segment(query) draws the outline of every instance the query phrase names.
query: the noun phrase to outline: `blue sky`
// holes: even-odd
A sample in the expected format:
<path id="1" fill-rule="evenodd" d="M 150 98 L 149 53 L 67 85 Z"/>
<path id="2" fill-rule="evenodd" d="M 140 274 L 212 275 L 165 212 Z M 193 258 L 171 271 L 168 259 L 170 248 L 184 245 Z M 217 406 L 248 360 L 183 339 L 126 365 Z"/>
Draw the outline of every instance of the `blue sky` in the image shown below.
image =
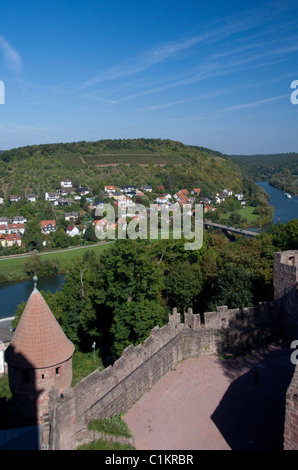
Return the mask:
<path id="1" fill-rule="evenodd" d="M 203 146 L 229 154 L 242 154 L 298 152 L 298 106 L 291 103 L 291 82 L 298 79 L 298 0 L 251 1 L 147 0 L 140 1 L 72 0 L 15 0 L 1 5 L 0 28 L 0 80 L 5 84 L 5 103 L 0 105 L 0 150 L 27 145 L 58 142 L 92 141 L 109 138 L 156 138 L 177 140 L 186 144 Z"/>

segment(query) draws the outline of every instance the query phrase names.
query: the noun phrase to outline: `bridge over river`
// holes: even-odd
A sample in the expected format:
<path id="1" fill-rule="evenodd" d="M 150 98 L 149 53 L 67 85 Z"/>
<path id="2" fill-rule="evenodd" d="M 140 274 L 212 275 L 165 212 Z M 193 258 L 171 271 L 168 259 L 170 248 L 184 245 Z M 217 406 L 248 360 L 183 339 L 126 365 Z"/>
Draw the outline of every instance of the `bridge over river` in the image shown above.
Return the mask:
<path id="1" fill-rule="evenodd" d="M 252 231 L 244 229 L 243 229 L 212 222 L 204 219 L 203 223 L 208 230 L 208 227 L 213 227 L 218 228 L 227 233 L 227 232 L 236 233 L 249 237 L 255 237 L 259 235 L 259 233 L 257 232 Z"/>

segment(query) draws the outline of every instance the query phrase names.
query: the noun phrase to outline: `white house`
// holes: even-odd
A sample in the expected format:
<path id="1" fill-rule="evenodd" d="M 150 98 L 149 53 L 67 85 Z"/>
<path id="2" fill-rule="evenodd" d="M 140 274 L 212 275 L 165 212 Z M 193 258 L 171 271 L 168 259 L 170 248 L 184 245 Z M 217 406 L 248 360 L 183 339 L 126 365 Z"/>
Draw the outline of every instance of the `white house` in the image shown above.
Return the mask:
<path id="1" fill-rule="evenodd" d="M 11 234 L 15 234 L 19 233 L 20 234 L 24 234 L 25 229 L 25 225 L 20 223 L 11 223 L 13 224 L 8 224 L 8 233 Z"/>
<path id="2" fill-rule="evenodd" d="M 114 193 L 116 190 L 114 186 L 105 186 L 104 189 L 105 192 L 110 193 Z"/>
<path id="3" fill-rule="evenodd" d="M 1 245 L 5 247 L 12 247 L 10 246 L 16 245 L 21 246 L 21 234 L 12 233 L 5 235 L 1 235 L 0 240 Z"/>
<path id="4" fill-rule="evenodd" d="M 72 188 L 72 181 L 68 179 L 64 179 L 60 181 L 60 183 L 61 187 L 66 188 Z"/>
<path id="5" fill-rule="evenodd" d="M 45 200 L 47 201 L 54 202 L 58 200 L 60 196 L 59 193 L 53 192 L 46 192 L 45 195 Z"/>
<path id="6" fill-rule="evenodd" d="M 66 196 L 70 194 L 75 194 L 74 190 L 71 188 L 63 188 L 59 191 L 61 196 Z"/>
<path id="7" fill-rule="evenodd" d="M 215 196 L 215 202 L 219 204 L 220 204 L 220 203 L 225 201 L 225 199 L 221 194 L 220 196 L 219 194 Z"/>
<path id="8" fill-rule="evenodd" d="M 14 195 L 10 195 L 10 202 L 16 202 L 20 200 L 21 198 L 22 200 L 22 196 Z"/>
<path id="9" fill-rule="evenodd" d="M 44 234 L 48 234 L 51 232 L 56 231 L 56 221 L 54 220 L 42 220 L 40 223 L 41 228 L 41 232 Z"/>
<path id="10" fill-rule="evenodd" d="M 30 202 L 36 202 L 36 195 L 34 194 L 28 194 L 27 196 L 27 200 Z"/>
<path id="11" fill-rule="evenodd" d="M 130 198 L 123 195 L 124 196 L 119 196 L 117 200 L 118 201 L 118 205 L 122 207 L 135 207 L 135 203 Z"/>
<path id="12" fill-rule="evenodd" d="M 56 201 L 60 206 L 64 206 L 73 204 L 74 202 L 75 201 L 71 198 L 59 198 L 58 201 Z"/>
<path id="13" fill-rule="evenodd" d="M 65 211 L 64 216 L 65 221 L 72 221 L 70 220 L 74 221 L 78 219 L 78 212 L 66 212 Z"/>
<path id="14" fill-rule="evenodd" d="M 14 216 L 13 219 L 13 223 L 16 224 L 23 224 L 27 223 L 27 219 L 23 216 Z"/>
<path id="15" fill-rule="evenodd" d="M 68 235 L 72 237 L 74 237 L 76 235 L 80 235 L 80 233 L 79 229 L 75 226 L 68 226 L 66 231 L 67 235 Z"/>
<path id="16" fill-rule="evenodd" d="M 86 187 L 80 187 L 76 189 L 76 192 L 80 194 L 81 196 L 88 195 L 89 193 L 89 189 Z"/>
<path id="17" fill-rule="evenodd" d="M 168 204 L 168 198 L 164 197 L 159 197 L 157 198 L 156 198 L 155 202 L 158 204 Z"/>

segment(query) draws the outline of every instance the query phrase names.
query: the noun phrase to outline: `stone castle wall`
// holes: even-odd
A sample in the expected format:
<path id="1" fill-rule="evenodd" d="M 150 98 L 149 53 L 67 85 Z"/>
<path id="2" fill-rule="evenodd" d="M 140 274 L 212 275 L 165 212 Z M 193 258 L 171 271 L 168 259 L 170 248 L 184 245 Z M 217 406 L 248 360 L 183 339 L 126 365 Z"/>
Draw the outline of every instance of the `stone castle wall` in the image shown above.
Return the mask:
<path id="1" fill-rule="evenodd" d="M 296 366 L 294 374 L 291 383 L 288 388 L 286 395 L 286 410 L 284 432 L 284 450 L 298 450 L 298 366 Z"/>
<path id="2" fill-rule="evenodd" d="M 285 252 L 275 253 L 274 286 L 274 293 L 276 302 L 280 312 L 282 323 L 282 332 L 283 338 L 287 345 L 291 346 L 292 342 L 298 340 L 298 250 L 291 250 Z M 285 426 L 284 427 L 284 450 L 298 450 L 298 365 L 296 365 L 295 371 L 291 382 L 288 388 L 286 396 Z"/>
<path id="3" fill-rule="evenodd" d="M 297 312 L 298 298 L 298 250 L 291 250 L 285 252 L 275 253 L 274 266 L 274 299 L 278 304 L 281 316 L 283 327 L 283 337 L 285 342 L 289 344 L 295 339 L 298 339 L 298 316 Z"/>
<path id="4" fill-rule="evenodd" d="M 219 307 L 216 312 L 207 312 L 202 317 L 198 314 L 194 314 L 190 308 L 184 315 L 184 323 L 180 322 L 180 315 L 175 308 L 173 314 L 169 316 L 169 323 L 161 328 L 157 327 L 152 330 L 150 336 L 141 344 L 135 347 L 132 345 L 125 349 L 121 357 L 112 365 L 101 372 L 97 370 L 85 378 L 72 389 L 68 391 L 63 399 L 57 396 L 57 392 L 52 390 L 50 399 L 51 449 L 74 449 L 78 445 L 77 432 L 81 428 L 73 423 L 87 423 L 92 419 L 107 418 L 125 411 L 141 396 L 169 371 L 176 367 L 178 363 L 187 358 L 216 353 L 221 354 L 246 350 L 256 345 L 262 345 L 272 340 L 277 330 L 277 318 L 274 302 L 267 302 L 255 307 L 242 310 L 236 309 L 230 310 L 226 307 Z"/>

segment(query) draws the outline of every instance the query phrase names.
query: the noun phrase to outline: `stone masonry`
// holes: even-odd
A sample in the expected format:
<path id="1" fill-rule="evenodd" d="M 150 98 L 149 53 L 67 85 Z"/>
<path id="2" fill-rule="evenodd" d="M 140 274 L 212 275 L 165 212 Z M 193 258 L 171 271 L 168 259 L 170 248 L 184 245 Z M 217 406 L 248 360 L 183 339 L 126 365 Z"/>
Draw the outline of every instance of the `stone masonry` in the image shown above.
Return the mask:
<path id="1" fill-rule="evenodd" d="M 198 314 L 194 314 L 190 308 L 186 313 L 183 324 L 180 320 L 180 315 L 175 308 L 169 318 L 169 322 L 162 328 L 156 327 L 152 330 L 150 335 L 144 342 L 135 347 L 131 345 L 125 349 L 122 355 L 113 365 L 108 367 L 101 372 L 97 370 L 85 378 L 74 387 L 68 391 L 62 400 L 58 395 L 56 390 L 52 389 L 50 393 L 50 415 L 51 431 L 49 448 L 56 450 L 74 449 L 80 444 L 79 437 L 83 426 L 93 419 L 107 418 L 125 411 L 163 376 L 181 361 L 187 358 L 210 354 L 223 354 L 231 352 L 247 351 L 256 344 L 260 346 L 270 342 L 276 337 L 278 320 L 274 302 L 267 302 L 253 308 L 242 310 L 236 309 L 230 310 L 226 307 L 219 307 L 216 312 L 207 312 L 202 317 Z"/>
<path id="2" fill-rule="evenodd" d="M 294 342 L 298 340 L 298 250 L 279 253 L 275 253 L 274 288 L 275 298 L 281 316 L 283 329 L 282 333 L 285 343 L 290 346 L 297 348 Z M 298 450 L 298 365 L 296 365 L 295 371 L 290 385 L 288 388 L 286 396 L 286 410 L 284 432 L 284 450 Z M 293 359 L 297 361 L 294 349 L 293 351 Z"/>

